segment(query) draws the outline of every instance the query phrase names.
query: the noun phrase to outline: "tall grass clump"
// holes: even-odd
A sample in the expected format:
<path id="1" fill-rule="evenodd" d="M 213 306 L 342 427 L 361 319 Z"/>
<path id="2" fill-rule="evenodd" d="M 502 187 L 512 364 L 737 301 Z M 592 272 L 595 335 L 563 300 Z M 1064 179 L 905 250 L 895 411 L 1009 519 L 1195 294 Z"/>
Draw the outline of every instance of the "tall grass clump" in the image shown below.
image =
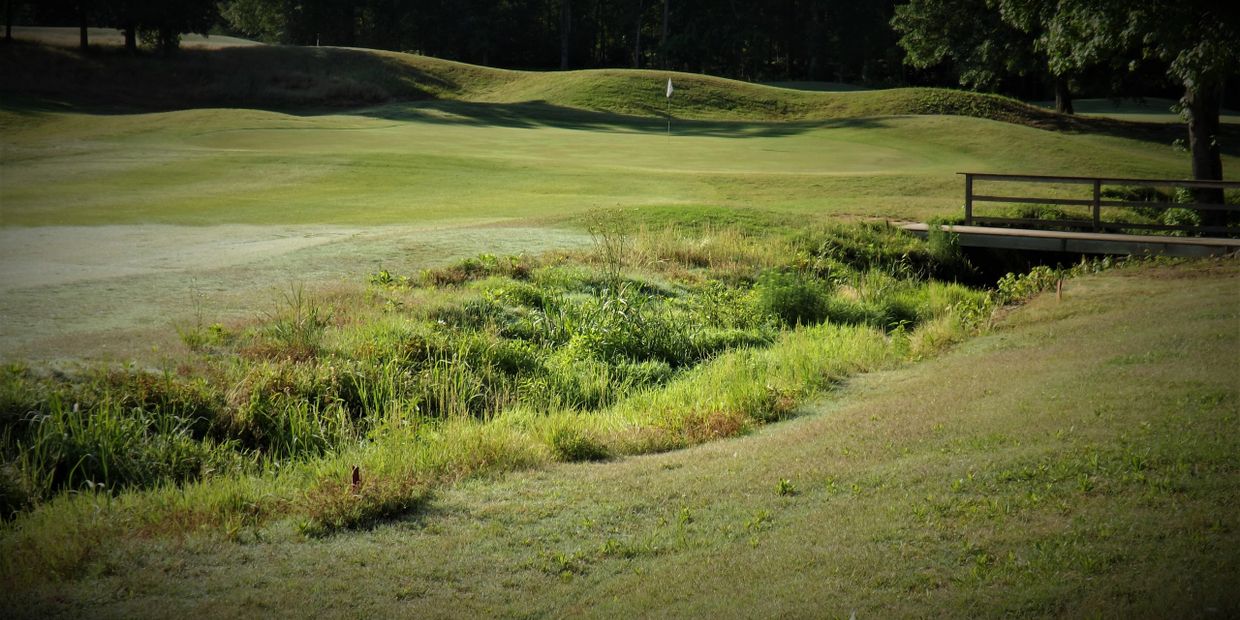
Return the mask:
<path id="1" fill-rule="evenodd" d="M 794 271 L 770 271 L 763 274 L 758 280 L 754 288 L 756 311 L 774 317 L 787 326 L 808 325 L 818 323 L 829 315 L 830 284 L 825 280 Z"/>

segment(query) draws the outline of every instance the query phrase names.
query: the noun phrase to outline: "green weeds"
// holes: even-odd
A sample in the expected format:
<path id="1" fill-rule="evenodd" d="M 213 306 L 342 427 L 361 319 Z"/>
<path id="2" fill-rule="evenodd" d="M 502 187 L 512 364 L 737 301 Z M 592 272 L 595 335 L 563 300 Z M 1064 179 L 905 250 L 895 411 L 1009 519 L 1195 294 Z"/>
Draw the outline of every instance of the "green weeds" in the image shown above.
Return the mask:
<path id="1" fill-rule="evenodd" d="M 695 236 L 673 228 L 652 232 L 599 225 L 594 252 L 543 256 L 476 257 L 412 277 L 381 271 L 369 278 L 370 289 L 351 298 L 320 298 L 296 286 L 277 311 L 190 348 L 198 352 L 161 374 L 131 368 L 52 375 L 21 368 L 5 369 L 0 384 L 0 510 L 33 518 L 74 499 L 61 497 L 73 490 L 148 499 L 146 520 L 176 529 L 175 522 L 234 528 L 279 510 L 292 511 L 308 536 L 365 525 L 417 508 L 435 487 L 460 478 L 556 461 L 586 461 L 674 448 L 734 435 L 789 415 L 805 397 L 858 373 L 931 354 L 984 324 L 996 300 L 1008 303 L 1046 287 L 1049 276 L 1039 273 L 1002 282 L 998 295 L 932 279 L 969 269 L 941 240 L 936 248 L 884 225 L 867 225 L 763 237 L 707 228 Z M 212 498 L 206 511 L 156 503 L 162 489 L 198 485 L 207 490 L 242 480 L 268 489 L 266 500 Z M 779 495 L 796 494 L 791 482 L 781 481 Z"/>

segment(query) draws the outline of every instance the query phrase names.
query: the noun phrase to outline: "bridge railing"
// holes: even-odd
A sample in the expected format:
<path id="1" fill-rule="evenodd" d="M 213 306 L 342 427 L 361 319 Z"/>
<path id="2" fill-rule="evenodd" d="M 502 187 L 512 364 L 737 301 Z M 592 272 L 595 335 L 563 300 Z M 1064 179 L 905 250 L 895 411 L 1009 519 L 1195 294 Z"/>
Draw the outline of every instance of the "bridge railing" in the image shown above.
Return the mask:
<path id="1" fill-rule="evenodd" d="M 1104 187 L 1151 188 L 1168 188 L 1240 190 L 1240 182 L 1154 179 L 998 174 L 962 172 L 965 179 L 965 225 L 1012 225 L 1082 229 L 1098 232 L 1144 230 L 1153 231 L 1181 231 L 1186 233 L 1222 235 L 1240 233 L 1240 228 L 1215 225 L 1103 221 L 1102 209 L 1137 208 L 1158 211 L 1171 208 L 1188 209 L 1199 213 L 1210 212 L 1240 213 L 1240 205 L 1210 203 L 1132 200 L 1104 197 Z M 1002 217 L 987 215 L 978 215 L 974 212 L 976 203 L 997 203 L 1089 207 L 1089 219 L 1047 219 L 1023 217 Z M 1091 190 L 1089 197 L 1075 198 L 988 194 L 975 193 L 975 181 L 1083 185 Z"/>

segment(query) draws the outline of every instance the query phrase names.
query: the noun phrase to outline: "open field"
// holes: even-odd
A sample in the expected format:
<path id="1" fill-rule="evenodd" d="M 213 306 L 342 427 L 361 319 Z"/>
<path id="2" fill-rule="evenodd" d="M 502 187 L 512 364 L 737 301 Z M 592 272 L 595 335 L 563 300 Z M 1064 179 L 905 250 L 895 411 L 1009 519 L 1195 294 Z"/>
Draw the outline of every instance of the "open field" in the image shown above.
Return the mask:
<path id="1" fill-rule="evenodd" d="M 1071 281 L 1059 302 L 1051 292 L 1005 318 L 998 329 L 937 360 L 861 378 L 830 399 L 806 407 L 799 418 L 745 437 L 667 454 L 596 464 L 567 465 L 466 483 L 441 494 L 428 509 L 374 529 L 308 542 L 280 529 L 245 534 L 240 544 L 208 538 L 128 538 L 117 541 L 84 578 L 27 591 L 8 603 L 40 617 L 267 614 L 299 616 L 312 610 L 330 616 L 413 614 L 420 616 L 585 614 L 592 615 L 825 615 L 835 617 L 978 615 L 1232 616 L 1240 610 L 1234 586 L 1237 573 L 1237 422 L 1240 382 L 1234 361 L 1240 302 L 1235 261 L 1115 271 Z"/>
<path id="2" fill-rule="evenodd" d="M 290 87 L 308 97 L 335 78 L 312 73 L 341 63 L 299 64 L 316 54 L 345 54 L 359 81 L 430 100 L 392 102 L 345 110 L 192 109 L 161 112 L 67 104 L 21 95 L 3 97 L 0 146 L 1 224 L 9 237 L 0 284 L 6 292 L 0 354 L 11 359 L 148 355 L 150 347 L 129 345 L 140 328 L 168 352 L 171 325 L 202 309 L 210 320 L 260 312 L 270 291 L 314 280 L 358 280 L 378 266 L 432 265 L 482 251 L 537 251 L 580 235 L 569 231 L 584 213 L 621 207 L 660 218 L 691 220 L 703 209 L 726 221 L 735 212 L 753 222 L 855 218 L 923 219 L 957 213 L 961 190 L 955 172 L 963 170 L 1170 177 L 1188 174 L 1187 158 L 1161 142 L 1094 133 L 1062 133 L 983 117 L 906 115 L 941 96 L 900 91 L 806 93 L 685 75 L 673 107 L 672 137 L 658 115 L 659 72 L 587 71 L 547 75 L 500 71 L 406 55 L 332 49 L 240 48 L 195 54 L 265 53 L 262 63 L 240 58 L 230 62 L 298 66 L 308 83 Z M 549 230 L 545 240 L 518 232 L 532 227 Z M 410 78 L 391 87 L 390 76 L 404 69 Z M 43 321 L 48 305 L 57 307 L 57 321 Z M 1232 175 L 1238 159 L 1228 155 L 1224 168 Z M 99 249 L 78 251 L 84 240 Z M 130 251 L 147 245 L 153 253 Z"/>
<path id="3" fill-rule="evenodd" d="M 1236 554 L 1238 268 L 1234 259 L 1116 268 L 1111 260 L 994 279 L 964 258 L 947 234 L 920 241 L 882 222 L 957 215 L 962 171 L 1187 177 L 1188 155 L 1170 148 L 1171 126 L 1064 117 L 1010 99 L 935 89 L 856 91 L 809 83 L 780 88 L 679 73 L 669 136 L 662 92 L 668 73 L 653 71 L 516 72 L 370 50 L 265 46 L 193 47 L 170 59 L 19 44 L 0 48 L 0 190 L 0 529 L 0 616 L 328 614 L 333 615 L 694 615 L 1133 615 L 1235 615 Z M 1227 142 L 1223 169 L 1234 179 L 1240 154 Z M 1065 292 L 1015 307 L 1067 277 Z"/>

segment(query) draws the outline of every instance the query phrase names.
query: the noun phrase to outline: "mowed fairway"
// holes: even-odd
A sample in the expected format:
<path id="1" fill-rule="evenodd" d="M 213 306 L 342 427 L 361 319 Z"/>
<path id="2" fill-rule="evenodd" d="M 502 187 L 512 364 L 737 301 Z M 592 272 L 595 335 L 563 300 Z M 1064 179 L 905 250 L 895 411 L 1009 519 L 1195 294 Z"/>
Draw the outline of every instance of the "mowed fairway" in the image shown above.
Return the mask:
<path id="1" fill-rule="evenodd" d="M 249 110 L 199 110 L 127 115 L 64 113 L 9 114 L 4 115 L 4 226 L 128 224 L 414 224 L 432 221 L 563 216 L 605 206 L 708 205 L 779 210 L 814 216 L 857 215 L 913 219 L 953 213 L 962 192 L 955 172 L 966 170 L 1154 176 L 1187 174 L 1187 159 L 1164 145 L 1092 135 L 1070 135 L 976 118 L 917 116 L 778 123 L 674 121 L 670 138 L 661 120 L 592 114 L 566 117 L 534 107 L 437 102 L 373 108 L 350 114 L 299 115 Z"/>

